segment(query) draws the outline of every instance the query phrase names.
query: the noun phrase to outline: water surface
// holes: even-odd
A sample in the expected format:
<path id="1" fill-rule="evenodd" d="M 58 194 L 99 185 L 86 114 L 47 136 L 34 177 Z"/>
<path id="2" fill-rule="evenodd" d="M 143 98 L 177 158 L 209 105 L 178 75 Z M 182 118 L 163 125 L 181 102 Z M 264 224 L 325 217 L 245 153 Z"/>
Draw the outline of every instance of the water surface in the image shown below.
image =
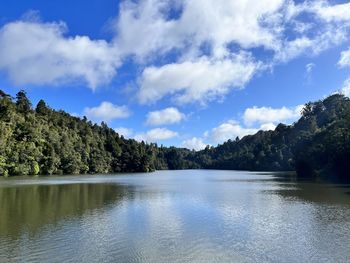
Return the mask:
<path id="1" fill-rule="evenodd" d="M 164 171 L 147 174 L 136 174 L 31 178 L 18 178 L 0 179 L 0 262 L 350 262 L 350 186 L 310 182 L 306 181 L 298 182 L 288 175 L 269 173 L 257 173 L 234 171 L 217 171 L 194 170 L 190 171 Z"/>

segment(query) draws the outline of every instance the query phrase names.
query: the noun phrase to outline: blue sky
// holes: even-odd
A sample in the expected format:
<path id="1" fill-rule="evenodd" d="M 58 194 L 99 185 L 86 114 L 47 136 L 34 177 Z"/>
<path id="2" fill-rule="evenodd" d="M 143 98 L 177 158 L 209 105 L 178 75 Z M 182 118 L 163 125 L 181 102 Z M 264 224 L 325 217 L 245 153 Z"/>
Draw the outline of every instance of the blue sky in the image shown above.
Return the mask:
<path id="1" fill-rule="evenodd" d="M 350 90 L 350 44 L 349 40 L 350 24 L 350 5 L 347 1 L 227 0 L 148 0 L 138 1 L 92 0 L 88 1 L 36 0 L 19 1 L 3 0 L 0 4 L 0 88 L 13 95 L 24 88 L 35 105 L 42 98 L 54 109 L 61 109 L 78 116 L 85 115 L 94 122 L 106 121 L 108 125 L 127 137 L 162 144 L 201 149 L 207 144 L 215 145 L 228 139 L 254 133 L 260 129 L 273 129 L 279 122 L 290 123 L 298 119 L 301 105 L 308 101 L 316 100 L 339 90 L 349 96 Z"/>

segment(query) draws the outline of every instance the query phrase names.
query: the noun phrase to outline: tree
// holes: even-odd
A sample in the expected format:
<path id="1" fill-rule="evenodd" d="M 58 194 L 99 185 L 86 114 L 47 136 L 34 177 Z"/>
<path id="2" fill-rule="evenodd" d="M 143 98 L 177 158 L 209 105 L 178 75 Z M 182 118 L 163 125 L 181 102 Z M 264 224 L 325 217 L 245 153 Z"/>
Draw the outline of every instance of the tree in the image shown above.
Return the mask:
<path id="1" fill-rule="evenodd" d="M 32 108 L 32 107 L 31 103 L 27 97 L 26 92 L 23 90 L 22 90 L 18 92 L 16 96 L 16 102 L 17 110 L 22 113 L 26 113 L 30 111 Z"/>
<path id="2" fill-rule="evenodd" d="M 17 175 L 99 173 L 122 172 L 146 172 L 158 169 L 188 169 L 197 168 L 220 169 L 259 170 L 269 171 L 274 170 L 297 170 L 298 176 L 309 176 L 346 181 L 350 181 L 350 103 L 349 98 L 339 95 L 333 95 L 323 100 L 306 104 L 301 118 L 292 125 L 279 124 L 274 131 L 260 131 L 256 134 L 230 140 L 216 147 L 208 146 L 203 150 L 198 152 L 180 148 L 159 146 L 126 139 L 118 134 L 105 123 L 99 125 L 93 124 L 85 118 L 73 117 L 63 111 L 56 111 L 49 108 L 44 101 L 40 100 L 34 112 L 31 108 L 31 104 L 23 90 L 17 94 L 15 102 L 4 92 L 0 92 L 0 175 L 5 176 Z"/>
<path id="3" fill-rule="evenodd" d="M 49 109 L 48 108 L 46 105 L 46 103 L 41 99 L 38 103 L 35 110 L 37 114 L 41 115 L 45 115 L 47 114 Z"/>

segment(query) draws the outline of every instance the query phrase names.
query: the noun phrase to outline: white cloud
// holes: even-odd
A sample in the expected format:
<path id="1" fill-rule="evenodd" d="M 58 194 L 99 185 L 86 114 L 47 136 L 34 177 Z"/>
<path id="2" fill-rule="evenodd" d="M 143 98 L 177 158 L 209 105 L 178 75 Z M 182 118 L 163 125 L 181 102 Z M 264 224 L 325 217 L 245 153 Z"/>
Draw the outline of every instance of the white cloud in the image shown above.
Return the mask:
<path id="1" fill-rule="evenodd" d="M 244 123 L 249 126 L 250 126 L 256 123 L 260 124 L 273 123 L 285 122 L 294 120 L 300 117 L 301 113 L 300 113 L 303 106 L 299 104 L 299 106 L 293 108 L 281 107 L 283 108 L 260 107 L 247 108 L 244 113 L 243 116 Z"/>
<path id="2" fill-rule="evenodd" d="M 132 136 L 133 132 L 133 130 L 129 128 L 123 127 L 116 127 L 118 128 L 114 128 L 115 132 L 116 132 L 120 135 L 122 135 L 127 138 L 130 138 Z"/>
<path id="3" fill-rule="evenodd" d="M 193 138 L 186 140 L 182 142 L 182 147 L 192 150 L 194 150 L 198 151 L 203 149 L 208 145 L 206 144 L 205 144 L 201 138 L 193 137 Z"/>
<path id="4" fill-rule="evenodd" d="M 84 115 L 85 115 L 90 119 L 97 121 L 105 121 L 107 122 L 116 119 L 121 118 L 125 118 L 129 117 L 131 113 L 130 112 L 126 106 L 118 106 L 106 101 L 102 102 L 99 106 L 90 108 L 88 107 L 84 109 Z"/>
<path id="5" fill-rule="evenodd" d="M 314 74 L 312 74 L 314 69 L 316 65 L 313 63 L 309 63 L 305 65 L 305 71 L 306 71 L 304 76 L 305 80 L 305 83 L 303 84 L 309 85 L 313 82 L 312 75 Z"/>
<path id="6" fill-rule="evenodd" d="M 118 34 L 115 41 L 124 54 L 136 55 L 140 59 L 147 57 L 150 54 L 156 52 L 164 53 L 173 49 L 185 48 L 198 50 L 203 43 L 211 43 L 215 56 L 222 56 L 227 52 L 226 48 L 227 44 L 234 42 L 246 48 L 261 46 L 272 49 L 275 45 L 275 28 L 270 25 L 277 22 L 271 19 L 272 15 L 282 7 L 284 0 L 266 0 L 262 1 L 250 0 L 241 1 L 233 0 L 191 0 L 187 1 L 143 0 L 137 4 L 131 1 L 126 1 L 121 5 L 120 12 L 116 27 Z M 177 19 L 169 19 L 170 10 L 180 12 L 180 17 Z"/>
<path id="7" fill-rule="evenodd" d="M 204 138 L 208 141 L 212 142 L 212 144 L 219 144 L 224 142 L 230 139 L 233 140 L 237 137 L 241 138 L 247 135 L 251 135 L 255 134 L 260 130 L 266 131 L 271 130 L 275 130 L 276 126 L 279 122 L 286 122 L 290 121 L 295 120 L 300 117 L 303 104 L 292 108 L 283 107 L 281 108 L 261 107 L 259 108 L 257 107 L 247 108 L 244 113 L 242 117 L 243 124 L 233 120 L 229 120 L 210 130 L 204 133 Z M 193 138 L 193 143 L 202 141 L 202 139 Z M 189 145 L 190 145 L 191 141 L 188 141 Z"/>
<path id="8" fill-rule="evenodd" d="M 274 123 L 263 123 L 265 124 L 261 124 L 260 129 L 261 130 L 267 131 L 268 130 L 275 130 L 276 126 Z"/>
<path id="9" fill-rule="evenodd" d="M 223 60 L 211 60 L 205 56 L 195 61 L 188 61 L 181 63 L 170 64 L 160 67 L 149 67 L 145 69 L 140 80 L 140 88 L 138 96 L 141 103 L 152 103 L 162 98 L 167 95 L 175 95 L 175 100 L 179 103 L 188 103 L 196 101 L 205 102 L 222 95 L 225 95 L 231 88 L 241 88 L 251 79 L 253 75 L 259 68 L 259 64 L 254 62 L 250 57 L 244 54 L 239 54 Z"/>
<path id="10" fill-rule="evenodd" d="M 350 20 L 350 3 L 336 4 L 333 5 L 329 2 L 334 2 L 336 1 L 320 0 L 314 0 L 310 1 L 298 1 L 297 5 L 294 1 L 284 1 L 287 3 L 288 15 L 289 18 L 294 18 L 303 13 L 308 13 L 313 14 L 316 18 L 328 23 L 333 22 L 345 22 Z"/>
<path id="11" fill-rule="evenodd" d="M 115 35 L 112 41 L 94 40 L 86 36 L 66 36 L 67 26 L 63 23 L 44 23 L 37 20 L 23 20 L 5 24 L 0 30 L 0 70 L 7 73 L 10 79 L 17 84 L 51 85 L 81 81 L 93 89 L 109 84 L 116 74 L 118 69 L 130 56 L 135 59 L 141 76 L 136 76 L 139 86 L 137 96 L 140 103 L 151 103 L 167 96 L 179 103 L 198 102 L 202 103 L 221 98 L 235 88 L 243 88 L 256 73 L 288 61 L 302 55 L 314 56 L 349 39 L 350 19 L 350 3 L 332 5 L 331 1 L 321 0 L 310 1 L 276 0 L 143 0 L 137 1 L 127 0 L 120 3 L 118 16 L 113 24 L 115 31 Z M 339 63 L 340 67 L 349 64 L 348 56 L 345 51 Z M 259 48 L 259 59 L 255 56 L 255 48 Z"/>
<path id="12" fill-rule="evenodd" d="M 213 128 L 209 135 L 211 139 L 212 140 L 216 143 L 222 143 L 230 139 L 235 139 L 237 136 L 241 138 L 247 135 L 251 134 L 255 134 L 258 130 L 258 129 L 249 128 L 245 128 L 243 127 L 238 123 L 235 121 L 231 120 L 224 123 L 223 123 L 217 127 Z"/>
<path id="13" fill-rule="evenodd" d="M 344 31 L 343 25 L 339 26 L 336 22 L 350 21 L 350 4 L 330 5 L 328 1 L 306 1 L 297 3 L 287 0 L 190 0 L 186 1 L 180 0 L 175 1 L 157 0 L 142 0 L 137 4 L 131 1 L 126 1 L 121 5 L 120 12 L 116 27 L 117 36 L 115 41 L 123 54 L 135 55 L 139 60 L 154 54 L 164 54 L 175 49 L 181 51 L 184 56 L 191 54 L 192 58 L 202 54 L 201 48 L 203 44 L 209 46 L 211 55 L 216 58 L 222 58 L 231 53 L 227 45 L 234 43 L 245 49 L 256 47 L 262 47 L 276 52 L 278 57 L 282 57 L 286 60 L 306 52 L 305 48 L 312 51 L 312 46 L 316 49 L 313 54 L 317 54 L 317 50 L 327 48 L 331 43 L 335 43 L 334 36 L 339 31 Z M 286 31 L 291 29 L 300 34 L 292 39 Z M 169 13 L 178 12 L 180 17 L 170 18 Z M 304 20 L 300 14 L 313 15 Z M 322 40 L 321 47 L 313 44 L 318 44 Z M 313 33 L 308 35 L 308 31 Z"/>
<path id="14" fill-rule="evenodd" d="M 73 112 L 70 113 L 71 116 L 80 118 L 81 117 L 79 113 Z"/>
<path id="15" fill-rule="evenodd" d="M 114 49 L 105 40 L 92 40 L 88 37 L 84 36 L 67 37 L 63 36 L 67 29 L 65 23 L 45 23 L 26 21 L 19 21 L 6 24 L 0 29 L 0 69 L 6 72 L 10 78 L 15 84 L 22 85 L 28 84 L 41 85 L 56 84 L 77 81 L 82 81 L 88 84 L 93 89 L 101 85 L 109 83 L 116 73 L 116 68 L 119 64 L 118 57 Z"/>
<path id="16" fill-rule="evenodd" d="M 339 22 L 346 21 L 350 21 L 350 3 L 346 3 L 334 5 L 330 5 L 327 1 L 322 1 L 318 0 L 311 4 L 309 8 L 315 12 L 319 17 L 327 21 L 328 22 L 334 21 Z"/>
<path id="17" fill-rule="evenodd" d="M 222 143 L 230 139 L 233 140 L 237 137 L 241 138 L 247 135 L 252 135 L 256 133 L 260 130 L 264 130 L 265 131 L 270 130 L 274 130 L 276 126 L 272 123 L 263 123 L 257 128 L 253 128 L 245 127 L 238 123 L 238 122 L 234 120 L 230 120 L 221 124 L 217 127 L 214 128 L 210 131 L 205 132 L 204 136 L 210 140 L 215 144 Z"/>
<path id="18" fill-rule="evenodd" d="M 306 72 L 307 74 L 311 74 L 315 66 L 315 64 L 313 63 L 309 63 L 305 66 Z"/>
<path id="19" fill-rule="evenodd" d="M 137 4 L 131 1 L 126 1 L 122 4 L 119 18 L 116 26 L 118 34 L 115 41 L 123 54 L 136 56 L 137 61 L 151 61 L 175 51 L 176 56 L 169 63 L 158 66 L 146 66 L 139 80 L 140 89 L 138 94 L 139 102 L 144 103 L 150 103 L 161 99 L 166 96 L 172 97 L 179 103 L 186 103 L 194 101 L 205 102 L 221 97 L 229 92 L 233 87 L 244 87 L 259 69 L 265 69 L 280 63 L 285 63 L 301 55 L 314 56 L 333 46 L 338 45 L 348 39 L 348 33 L 350 25 L 338 23 L 346 19 L 348 11 L 343 11 L 348 5 L 331 5 L 326 1 L 312 1 L 298 2 L 283 0 L 262 1 L 250 0 L 179 0 L 175 1 L 157 0 L 142 0 Z M 241 53 L 253 47 L 260 47 L 273 52 L 263 61 L 257 62 L 253 55 L 248 58 Z M 171 12 L 179 14 L 175 17 L 169 16 Z"/>
<path id="20" fill-rule="evenodd" d="M 156 128 L 151 130 L 150 130 L 145 133 L 143 133 L 135 135 L 134 139 L 138 141 L 155 142 L 170 139 L 178 136 L 178 133 L 168 129 L 164 128 Z"/>
<path id="21" fill-rule="evenodd" d="M 181 122 L 185 117 L 185 115 L 178 110 L 179 109 L 172 107 L 171 107 L 158 111 L 153 111 L 148 113 L 147 116 L 146 124 L 152 126 L 156 126 L 169 124 L 173 124 Z"/>
<path id="22" fill-rule="evenodd" d="M 350 47 L 348 50 L 341 52 L 341 56 L 339 62 L 338 60 L 338 64 L 341 68 L 342 67 L 350 66 Z"/>
<path id="23" fill-rule="evenodd" d="M 347 31 L 343 27 L 339 27 L 332 25 L 317 25 L 323 30 L 319 31 L 314 29 L 315 32 L 312 37 L 305 35 L 301 35 L 301 36 L 291 40 L 284 41 L 279 50 L 277 50 L 274 59 L 274 63 L 287 62 L 298 57 L 302 55 L 315 56 L 328 49 L 333 46 L 339 45 L 340 44 L 347 40 Z"/>
<path id="24" fill-rule="evenodd" d="M 350 97 L 350 78 L 348 79 L 344 82 L 343 86 L 340 91 L 340 92 L 346 96 Z"/>
<path id="25" fill-rule="evenodd" d="M 171 32 L 173 28 L 173 21 L 166 21 L 166 15 L 167 7 L 170 5 L 168 1 L 160 0 L 142 0 L 137 3 L 130 1 L 124 1 L 120 6 L 120 10 L 115 29 L 117 36 L 115 40 L 115 44 L 124 56 L 131 55 L 136 56 L 139 61 L 150 55 L 153 52 L 162 53 L 171 49 L 179 42 L 175 39 L 171 38 Z"/>

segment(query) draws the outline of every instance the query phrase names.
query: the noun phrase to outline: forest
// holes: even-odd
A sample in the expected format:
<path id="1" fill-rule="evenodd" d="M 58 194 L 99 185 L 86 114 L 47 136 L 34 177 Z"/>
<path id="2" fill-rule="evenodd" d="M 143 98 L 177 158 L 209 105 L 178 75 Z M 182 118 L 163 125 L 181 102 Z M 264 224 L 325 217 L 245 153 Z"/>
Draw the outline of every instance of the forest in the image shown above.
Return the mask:
<path id="1" fill-rule="evenodd" d="M 197 157 L 197 161 L 202 168 L 217 169 L 252 170 L 259 171 L 296 171 L 298 176 L 302 178 L 308 177 L 328 179 L 339 181 L 350 181 L 350 103 L 349 98 L 339 94 L 334 94 L 322 100 L 306 103 L 301 113 L 301 118 L 292 125 L 279 124 L 274 131 L 260 131 L 254 135 L 245 136 L 243 139 L 230 140 L 219 146 L 208 148 L 198 153 Z"/>
<path id="2" fill-rule="evenodd" d="M 296 171 L 298 177 L 303 178 L 307 177 L 327 179 L 339 181 L 350 181 L 350 103 L 349 98 L 339 94 L 332 95 L 322 100 L 306 103 L 301 113 L 301 118 L 292 125 L 279 124 L 274 131 L 260 131 L 256 134 L 230 140 L 216 147 L 208 146 L 203 150 L 198 152 L 182 148 L 159 146 L 153 143 L 138 142 L 132 139 L 127 139 L 110 128 L 103 122 L 99 125 L 93 123 L 85 117 L 81 118 L 72 116 L 62 110 L 58 111 L 52 109 L 41 99 L 34 109 L 24 90 L 18 92 L 15 99 L 0 89 L 0 176 L 31 175 L 96 174 L 126 172 L 148 172 L 167 169 L 219 169 L 265 171 Z"/>

